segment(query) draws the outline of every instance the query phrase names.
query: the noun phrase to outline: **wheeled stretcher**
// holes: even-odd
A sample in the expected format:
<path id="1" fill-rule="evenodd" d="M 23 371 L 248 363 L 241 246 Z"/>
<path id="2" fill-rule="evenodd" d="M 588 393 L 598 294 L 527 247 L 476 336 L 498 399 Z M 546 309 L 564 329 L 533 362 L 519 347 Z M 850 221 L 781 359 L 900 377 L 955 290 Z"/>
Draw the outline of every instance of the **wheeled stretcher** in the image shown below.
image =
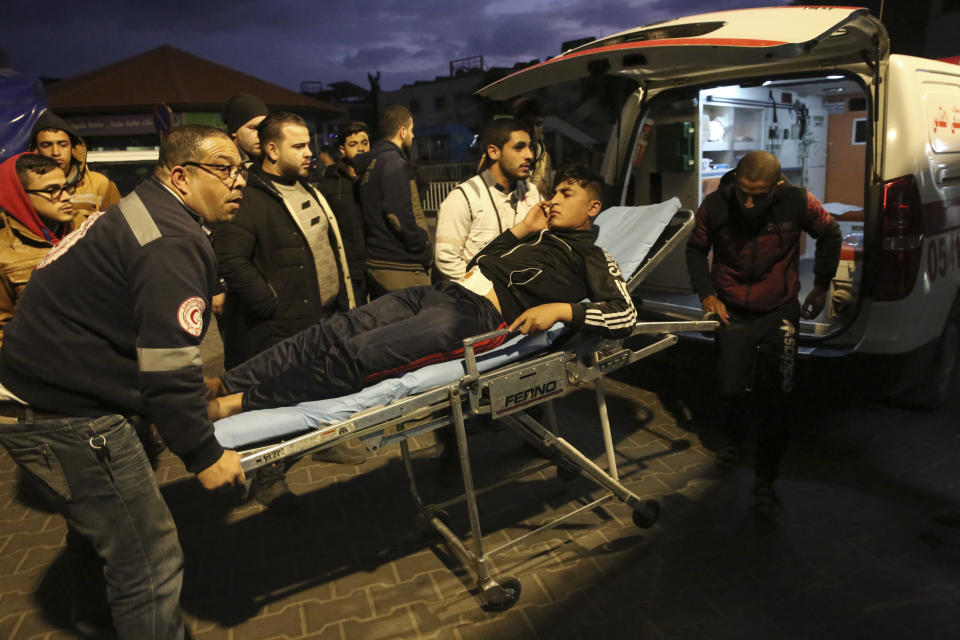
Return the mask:
<path id="1" fill-rule="evenodd" d="M 350 396 L 240 414 L 215 423 L 216 435 L 223 446 L 240 450 L 244 470 L 250 472 L 264 465 L 359 438 L 371 452 L 398 443 L 420 525 L 438 532 L 461 561 L 472 570 L 485 609 L 505 609 L 518 600 L 521 584 L 514 578 L 494 578 L 488 569 L 489 558 L 540 532 L 615 498 L 632 509 L 634 523 L 645 529 L 658 520 L 660 503 L 637 495 L 619 481 L 604 393 L 603 376 L 676 344 L 678 331 L 711 331 L 718 325 L 715 321 L 638 322 L 630 336 L 648 336 L 640 347 L 627 347 L 624 340 L 601 339 L 581 333 L 566 333 L 561 324 L 535 336 L 517 336 L 492 351 L 476 354 L 474 345 L 507 332 L 503 330 L 466 339 L 463 360 L 437 364 L 379 383 Z M 605 490 L 604 495 L 490 551 L 484 547 L 465 425 L 466 416 L 488 416 L 501 422 L 543 452 L 564 479 L 586 476 Z M 614 207 L 596 218 L 597 243 L 613 255 L 628 278 L 628 289 L 632 291 L 644 277 L 689 235 L 693 226 L 693 212 L 679 210 L 678 199 L 647 207 Z M 421 497 L 414 476 L 409 439 L 449 425 L 455 430 L 464 494 L 441 504 L 427 504 Z M 552 401 L 576 386 L 594 383 L 607 465 L 603 469 L 560 436 Z M 445 507 L 465 502 L 470 528 L 469 544 L 460 539 L 444 520 Z M 543 419 L 535 419 L 528 410 L 543 405 Z"/>

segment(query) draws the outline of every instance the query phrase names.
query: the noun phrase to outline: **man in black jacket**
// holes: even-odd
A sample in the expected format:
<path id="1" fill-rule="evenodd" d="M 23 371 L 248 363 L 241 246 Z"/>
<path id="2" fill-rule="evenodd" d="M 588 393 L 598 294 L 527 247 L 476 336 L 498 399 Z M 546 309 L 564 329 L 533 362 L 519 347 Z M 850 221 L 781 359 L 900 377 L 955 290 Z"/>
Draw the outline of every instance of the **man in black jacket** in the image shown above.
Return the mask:
<path id="1" fill-rule="evenodd" d="M 225 363 L 227 367 L 236 365 L 339 310 L 355 307 L 346 256 L 336 220 L 323 196 L 306 181 L 312 157 L 309 132 L 303 119 L 292 113 L 277 112 L 267 116 L 258 127 L 262 165 L 251 170 L 244 199 L 233 222 L 216 228 L 214 243 L 220 274 L 227 286 L 224 324 L 234 329 L 224 333 Z M 280 496 L 287 490 L 275 475 L 259 474 L 257 492 L 261 501 L 270 502 L 273 492 Z M 341 445 L 322 453 L 328 461 L 356 464 L 365 458 Z M 268 491 L 263 483 L 280 485 Z"/>
<path id="2" fill-rule="evenodd" d="M 269 113 L 269 109 L 264 102 L 257 97 L 249 94 L 242 93 L 233 96 L 225 103 L 221 118 L 226 125 L 228 134 L 232 137 L 239 149 L 243 163 L 248 169 L 259 163 L 262 155 L 258 134 L 258 127 Z"/>
<path id="3" fill-rule="evenodd" d="M 269 115 L 260 126 L 262 165 L 251 170 L 244 199 L 233 223 L 217 228 L 214 241 L 220 272 L 228 288 L 227 314 L 241 317 L 244 334 L 241 341 L 232 336 L 225 338 L 227 367 L 234 366 L 338 310 L 354 307 L 353 293 L 346 265 L 346 257 L 338 226 L 325 198 L 305 181 L 312 156 L 306 123 L 297 115 L 279 112 Z"/>
<path id="4" fill-rule="evenodd" d="M 364 236 L 362 210 L 359 199 L 357 180 L 357 173 L 354 167 L 354 161 L 357 156 L 370 150 L 369 132 L 365 123 L 356 121 L 351 123 L 339 133 L 339 147 L 340 157 L 334 164 L 324 168 L 320 182 L 320 188 L 330 205 L 337 220 L 346 250 L 350 276 L 357 305 L 366 303 L 366 289 L 364 281 L 366 250 Z"/>
<path id="5" fill-rule="evenodd" d="M 221 448 L 206 410 L 199 345 L 210 320 L 210 298 L 217 279 L 216 262 L 204 224 L 232 219 L 242 195 L 244 172 L 236 146 L 220 129 L 193 125 L 170 131 L 161 144 L 156 174 L 112 208 L 93 213 L 79 229 L 57 244 L 38 265 L 5 332 L 0 359 L 0 441 L 24 472 L 24 477 L 50 498 L 67 522 L 67 548 L 73 559 L 82 559 L 73 594 L 79 599 L 96 594 L 105 579 L 110 609 L 106 617 L 83 622 L 108 622 L 111 615 L 113 630 L 101 629 L 99 637 L 179 639 L 185 634 L 178 604 L 183 572 L 183 557 L 174 523 L 131 422 L 133 415 L 155 424 L 168 445 L 207 490 L 231 487 L 245 481 L 238 453 Z"/>
<path id="6" fill-rule="evenodd" d="M 574 165 L 558 173 L 555 199 L 534 205 L 523 219 L 490 243 L 474 258 L 464 279 L 392 292 L 350 312 L 338 314 L 281 343 L 225 374 L 221 383 L 228 396 L 210 403 L 211 416 L 223 417 L 237 412 L 337 396 L 357 391 L 366 384 L 430 364 L 459 357 L 456 350 L 464 338 L 505 327 L 527 333 L 545 330 L 561 321 L 577 329 L 614 337 L 627 335 L 635 324 L 636 312 L 615 260 L 593 242 L 592 220 L 601 210 L 602 179 L 584 165 Z M 483 346 L 490 349 L 500 343 L 502 337 Z"/>
<path id="7" fill-rule="evenodd" d="M 399 104 L 386 107 L 380 119 L 380 132 L 384 137 L 375 144 L 371 150 L 356 157 L 354 165 L 361 178 L 359 191 L 364 221 L 366 247 L 367 288 L 372 298 L 407 287 L 429 284 L 432 250 L 415 178 L 408 156 L 414 140 L 414 120 L 409 110 Z"/>

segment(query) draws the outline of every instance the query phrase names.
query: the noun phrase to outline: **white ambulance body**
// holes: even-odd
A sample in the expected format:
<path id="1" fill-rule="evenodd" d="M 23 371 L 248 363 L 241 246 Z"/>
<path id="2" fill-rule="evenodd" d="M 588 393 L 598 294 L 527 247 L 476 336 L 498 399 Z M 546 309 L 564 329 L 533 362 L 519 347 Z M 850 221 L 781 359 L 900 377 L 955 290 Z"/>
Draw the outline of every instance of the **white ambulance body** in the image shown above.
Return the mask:
<path id="1" fill-rule="evenodd" d="M 636 82 L 614 124 L 603 162 L 604 177 L 627 205 L 679 196 L 685 208 L 694 209 L 746 151 L 763 148 L 778 155 L 790 182 L 807 187 L 837 218 L 845 237 L 842 258 L 825 313 L 801 326 L 805 351 L 814 355 L 884 354 L 902 370 L 916 401 L 934 405 L 948 394 L 960 351 L 960 65 L 891 54 L 884 26 L 865 9 L 830 7 L 781 7 L 700 14 L 633 29 L 587 44 L 505 78 L 481 90 L 481 95 L 500 100 L 566 81 L 612 75 Z M 640 293 L 643 311 L 652 315 L 690 318 L 702 312 L 691 287 L 681 250 L 653 273 Z M 801 260 L 801 300 L 812 285 L 813 242 L 806 242 Z"/>

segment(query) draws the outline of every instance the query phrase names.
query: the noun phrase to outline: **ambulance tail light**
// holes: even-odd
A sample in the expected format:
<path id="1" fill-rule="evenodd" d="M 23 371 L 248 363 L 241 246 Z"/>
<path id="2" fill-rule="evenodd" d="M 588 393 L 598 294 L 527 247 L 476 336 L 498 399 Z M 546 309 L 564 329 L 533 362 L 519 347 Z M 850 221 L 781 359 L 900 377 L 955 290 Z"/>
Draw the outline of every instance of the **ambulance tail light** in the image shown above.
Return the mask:
<path id="1" fill-rule="evenodd" d="M 908 175 L 887 181 L 883 186 L 881 248 L 876 275 L 874 296 L 877 301 L 894 301 L 906 297 L 913 289 L 920 267 L 923 242 L 923 225 L 920 195 L 914 176 Z"/>

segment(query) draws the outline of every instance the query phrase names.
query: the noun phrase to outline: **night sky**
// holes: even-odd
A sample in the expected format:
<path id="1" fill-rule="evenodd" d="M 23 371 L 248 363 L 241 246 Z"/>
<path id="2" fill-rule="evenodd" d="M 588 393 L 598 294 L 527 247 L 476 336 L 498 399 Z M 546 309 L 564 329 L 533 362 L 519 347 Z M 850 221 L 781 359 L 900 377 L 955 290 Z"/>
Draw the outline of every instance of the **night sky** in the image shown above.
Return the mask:
<path id="1" fill-rule="evenodd" d="M 562 41 L 590 36 L 606 36 L 629 28 L 674 17 L 717 10 L 786 4 L 786 0 L 496 0 L 487 3 L 444 0 L 360 0 L 332 2 L 328 0 L 173 0 L 149 3 L 129 0 L 92 0 L 85 2 L 35 2 L 16 0 L 5 3 L 0 19 L 0 44 L 13 68 L 43 77 L 66 78 L 166 44 L 297 91 L 304 80 L 328 83 L 346 79 L 367 88 L 367 73 L 380 70 L 383 90 L 398 89 L 402 84 L 448 74 L 448 61 L 482 54 L 486 66 L 512 66 L 515 62 L 558 55 Z"/>

